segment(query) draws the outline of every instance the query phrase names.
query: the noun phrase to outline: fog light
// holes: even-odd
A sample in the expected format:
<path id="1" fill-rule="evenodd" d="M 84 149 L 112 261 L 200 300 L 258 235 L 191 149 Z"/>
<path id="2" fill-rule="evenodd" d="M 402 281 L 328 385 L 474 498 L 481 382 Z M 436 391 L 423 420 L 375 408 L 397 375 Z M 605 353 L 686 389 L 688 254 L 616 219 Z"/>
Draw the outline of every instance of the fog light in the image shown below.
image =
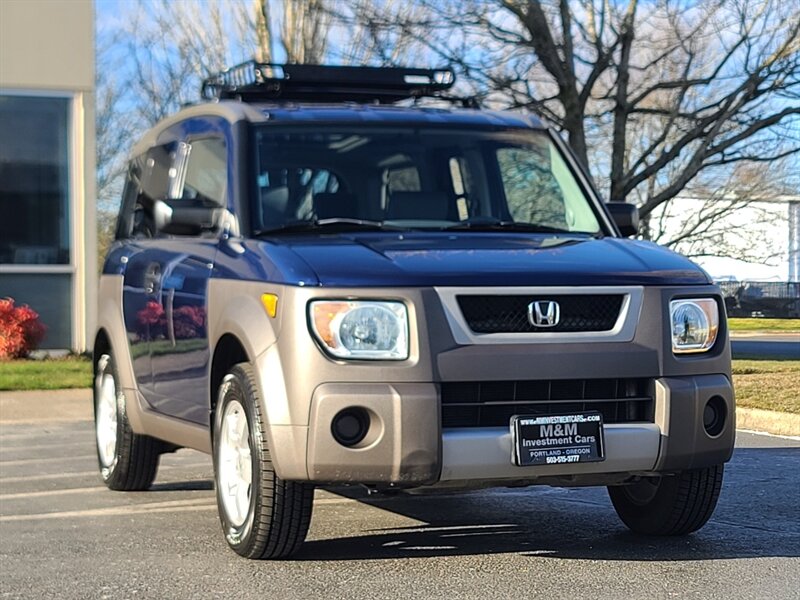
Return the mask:
<path id="1" fill-rule="evenodd" d="M 364 409 L 358 408 L 349 408 L 341 411 L 334 417 L 331 427 L 332 434 L 335 440 L 342 445 L 348 447 L 352 447 L 362 441 L 366 436 L 369 429 L 370 421 L 368 414 Z"/>
<path id="2" fill-rule="evenodd" d="M 703 413 L 703 425 L 705 430 L 709 436 L 716 437 L 723 431 L 727 415 L 727 409 L 724 399 L 719 396 L 713 396 L 706 404 Z"/>

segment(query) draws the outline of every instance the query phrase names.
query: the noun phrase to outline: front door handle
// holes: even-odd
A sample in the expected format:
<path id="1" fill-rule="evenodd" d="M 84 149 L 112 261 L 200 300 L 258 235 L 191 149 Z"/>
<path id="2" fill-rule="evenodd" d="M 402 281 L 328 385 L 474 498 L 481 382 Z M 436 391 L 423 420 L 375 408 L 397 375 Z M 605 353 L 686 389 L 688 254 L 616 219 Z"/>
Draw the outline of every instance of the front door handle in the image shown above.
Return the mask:
<path id="1" fill-rule="evenodd" d="M 160 292 L 161 274 L 161 267 L 159 263 L 151 263 L 146 269 L 144 277 L 144 285 L 145 293 L 149 295 L 154 295 Z"/>

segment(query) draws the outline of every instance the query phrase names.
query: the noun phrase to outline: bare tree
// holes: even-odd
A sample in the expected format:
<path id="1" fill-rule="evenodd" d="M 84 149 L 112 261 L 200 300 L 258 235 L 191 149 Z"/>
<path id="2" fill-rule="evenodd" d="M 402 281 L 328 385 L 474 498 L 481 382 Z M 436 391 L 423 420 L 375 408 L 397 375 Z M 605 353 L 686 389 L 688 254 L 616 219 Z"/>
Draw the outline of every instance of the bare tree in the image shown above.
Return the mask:
<path id="1" fill-rule="evenodd" d="M 676 196 L 698 194 L 697 190 L 725 189 L 725 194 L 707 193 L 708 210 L 698 211 L 706 224 L 746 204 L 741 193 L 755 191 L 735 176 L 739 165 L 759 164 L 789 157 L 797 171 L 800 142 L 800 5 L 778 0 L 704 0 L 691 6 L 678 0 L 610 2 L 603 0 L 220 0 L 200 3 L 138 0 L 119 21 L 115 42 L 99 52 L 98 85 L 98 190 L 112 189 L 129 132 L 141 130 L 188 102 L 196 100 L 200 81 L 208 73 L 253 56 L 262 61 L 371 63 L 376 64 L 452 64 L 460 71 L 461 92 L 477 95 L 486 105 L 530 110 L 542 115 L 564 131 L 572 147 L 609 198 L 638 203 L 646 224 L 645 234 L 676 246 L 687 242 L 665 235 L 653 219 L 663 220 Z"/>
<path id="2" fill-rule="evenodd" d="M 96 189 L 98 197 L 98 209 L 106 212 L 113 203 L 113 198 L 117 193 L 117 181 L 124 168 L 125 157 L 119 148 L 129 145 L 132 139 L 134 125 L 130 115 L 124 110 L 124 101 L 128 91 L 127 82 L 118 75 L 119 66 L 118 62 L 109 50 L 112 45 L 118 42 L 115 37 L 103 37 L 98 39 L 96 78 Z"/>
<path id="3" fill-rule="evenodd" d="M 122 175 L 125 168 L 126 157 L 125 150 L 133 140 L 135 124 L 131 114 L 125 109 L 129 88 L 126 79 L 119 75 L 121 65 L 119 56 L 112 52 L 112 48 L 120 43 L 118 37 L 113 33 L 97 36 L 96 95 L 95 111 L 96 143 L 97 243 L 99 260 L 97 265 L 102 268 L 102 261 L 113 239 L 116 212 L 121 192 Z"/>
<path id="4" fill-rule="evenodd" d="M 422 64 L 431 59 L 426 54 L 427 46 L 421 42 L 416 30 L 432 24 L 426 19 L 430 12 L 428 6 L 423 3 L 400 0 L 382 0 L 378 6 L 374 0 L 352 0 L 348 2 L 338 0 L 331 3 L 325 7 L 331 18 L 331 36 L 340 41 L 330 51 L 331 57 L 344 64 L 376 64 L 380 66 L 389 66 L 401 64 Z"/>
<path id="5" fill-rule="evenodd" d="M 113 25 L 97 32 L 96 98 L 97 197 L 98 213 L 98 249 L 102 258 L 111 242 L 115 218 L 122 189 L 124 171 L 131 145 L 136 136 L 183 104 L 198 99 L 200 81 L 209 71 L 221 69 L 229 60 L 242 60 L 245 46 L 252 57 L 251 45 L 233 45 L 228 40 L 241 40 L 243 33 L 255 32 L 249 21 L 253 18 L 242 3 L 231 0 L 217 0 L 203 4 L 204 14 L 202 19 L 197 18 L 197 4 L 164 0 L 139 0 L 135 3 L 122 5 L 123 11 Z"/>
<path id="6" fill-rule="evenodd" d="M 256 33 L 258 44 L 255 56 L 255 59 L 261 62 L 269 63 L 273 62 L 273 48 L 272 21 L 269 0 L 254 0 L 254 11 L 256 22 Z"/>
<path id="7" fill-rule="evenodd" d="M 284 17 L 281 35 L 287 58 L 287 62 L 294 63 L 320 64 L 324 59 L 326 51 L 330 17 L 325 9 L 324 0 L 284 0 Z"/>
<path id="8" fill-rule="evenodd" d="M 175 111 L 182 105 L 197 100 L 202 79 L 210 73 L 217 72 L 232 64 L 253 57 L 256 45 L 256 15 L 252 13 L 251 6 L 237 0 L 217 0 L 199 3 L 164 0 L 140 0 L 129 9 L 129 14 L 120 24 L 120 37 L 128 41 L 123 48 L 128 62 L 127 74 L 131 81 L 130 106 L 144 125 L 149 126 Z M 197 17 L 202 7 L 202 18 Z"/>
<path id="9" fill-rule="evenodd" d="M 276 58 L 276 42 L 289 62 L 322 62 L 325 56 L 330 17 L 322 0 L 208 0 L 200 2 L 161 0 L 139 0 L 129 5 L 114 34 L 116 41 L 105 53 L 124 57 L 127 67 L 120 71 L 129 81 L 127 110 L 132 110 L 145 126 L 153 124 L 186 103 L 197 101 L 201 79 L 230 65 L 253 58 L 269 63 Z"/>
<path id="10" fill-rule="evenodd" d="M 428 61 L 446 61 L 456 66 L 475 92 L 489 103 L 528 109 L 546 117 L 567 134 L 570 145 L 611 199 L 637 202 L 644 217 L 674 198 L 705 171 L 729 168 L 737 162 L 768 162 L 800 151 L 800 4 L 775 0 L 704 1 L 692 6 L 676 0 L 661 0 L 641 5 L 635 0 L 619 3 L 596 0 L 410 0 L 401 11 L 384 2 L 360 0 L 353 9 L 339 11 L 340 20 L 376 33 L 370 39 L 397 35 L 428 51 Z"/>
<path id="11" fill-rule="evenodd" d="M 331 13 L 328 9 L 326 0 L 254 0 L 258 49 L 255 56 L 260 62 L 274 62 L 276 44 L 283 52 L 286 63 L 319 64 L 325 60 L 331 23 Z"/>

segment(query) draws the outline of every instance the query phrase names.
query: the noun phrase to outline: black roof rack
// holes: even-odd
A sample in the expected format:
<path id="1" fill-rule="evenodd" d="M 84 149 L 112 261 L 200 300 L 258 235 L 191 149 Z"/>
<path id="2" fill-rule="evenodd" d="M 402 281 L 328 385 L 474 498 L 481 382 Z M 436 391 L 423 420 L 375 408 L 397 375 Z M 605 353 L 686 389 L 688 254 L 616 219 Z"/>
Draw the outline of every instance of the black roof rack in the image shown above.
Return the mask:
<path id="1" fill-rule="evenodd" d="M 451 68 L 431 69 L 387 67 L 337 66 L 294 64 L 281 65 L 248 61 L 209 77 L 202 83 L 201 94 L 204 99 L 238 99 L 244 101 L 263 101 L 267 100 L 322 102 L 341 102 L 345 101 L 391 103 L 406 99 L 429 97 L 458 102 L 468 106 L 476 106 L 474 99 L 448 96 L 444 93 L 452 87 L 455 81 L 455 74 Z"/>

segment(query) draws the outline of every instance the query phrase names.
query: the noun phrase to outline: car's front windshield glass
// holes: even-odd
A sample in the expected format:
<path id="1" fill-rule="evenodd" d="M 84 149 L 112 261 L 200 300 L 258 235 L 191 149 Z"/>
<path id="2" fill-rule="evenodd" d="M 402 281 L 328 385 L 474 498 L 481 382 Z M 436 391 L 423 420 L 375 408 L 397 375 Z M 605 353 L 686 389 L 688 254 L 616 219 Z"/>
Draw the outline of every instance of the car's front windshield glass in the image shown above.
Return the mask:
<path id="1" fill-rule="evenodd" d="M 333 224 L 348 227 L 423 229 L 503 230 L 561 232 L 594 235 L 601 231 L 596 215 L 564 159 L 546 133 L 532 130 L 491 131 L 425 127 L 386 128 L 382 127 L 284 127 L 264 126 L 257 131 L 258 170 L 256 199 L 253 208 L 253 230 L 257 232 L 304 230 Z"/>

